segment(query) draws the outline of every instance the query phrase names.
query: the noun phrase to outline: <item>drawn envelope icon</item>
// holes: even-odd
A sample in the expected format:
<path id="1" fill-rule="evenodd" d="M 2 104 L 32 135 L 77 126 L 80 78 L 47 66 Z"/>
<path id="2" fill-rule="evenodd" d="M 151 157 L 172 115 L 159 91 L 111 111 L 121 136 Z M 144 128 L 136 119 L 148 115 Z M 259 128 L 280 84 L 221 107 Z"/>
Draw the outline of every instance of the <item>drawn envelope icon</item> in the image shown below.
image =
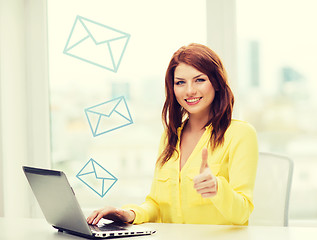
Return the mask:
<path id="1" fill-rule="evenodd" d="M 113 131 L 119 128 L 129 125 L 133 123 L 133 121 L 126 102 L 124 97 L 122 96 L 117 98 L 116 98 L 100 104 L 90 107 L 85 109 L 85 113 L 91 129 L 93 136 L 95 137 L 108 132 Z"/>
<path id="2" fill-rule="evenodd" d="M 76 177 L 96 193 L 101 197 L 104 197 L 107 192 L 111 189 L 118 179 L 94 160 L 91 158 L 79 172 L 76 176 Z"/>
<path id="3" fill-rule="evenodd" d="M 117 72 L 130 37 L 130 34 L 118 30 L 113 28 L 77 15 L 63 52 L 65 54 L 86 62 L 111 71 Z"/>

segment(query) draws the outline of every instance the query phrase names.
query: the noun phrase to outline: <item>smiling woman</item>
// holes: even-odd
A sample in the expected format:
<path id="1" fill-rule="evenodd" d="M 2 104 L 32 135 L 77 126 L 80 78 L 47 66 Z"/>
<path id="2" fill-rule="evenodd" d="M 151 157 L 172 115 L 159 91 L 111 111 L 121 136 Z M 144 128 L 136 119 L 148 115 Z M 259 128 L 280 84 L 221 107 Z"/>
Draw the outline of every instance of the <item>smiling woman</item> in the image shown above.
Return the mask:
<path id="1" fill-rule="evenodd" d="M 257 168 L 258 152 L 256 133 L 253 127 L 245 122 L 231 119 L 233 103 L 233 95 L 227 82 L 225 71 L 218 56 L 209 48 L 200 44 L 192 44 L 180 48 L 174 53 L 167 69 L 165 80 L 166 98 L 162 113 L 165 130 L 162 136 L 159 151 L 152 187 L 143 204 L 139 205 L 128 205 L 120 209 L 106 207 L 93 212 L 87 219 L 88 223 L 96 224 L 103 217 L 112 219 L 115 214 L 115 220 L 119 219 L 137 224 L 145 222 L 154 222 L 200 224 L 230 224 L 247 225 L 249 217 L 253 209 L 253 190 Z"/>
<path id="2" fill-rule="evenodd" d="M 233 109 L 234 99 L 232 92 L 229 86 L 226 72 L 220 59 L 216 53 L 210 49 L 200 44 L 190 44 L 190 45 L 179 49 L 173 56 L 167 70 L 165 80 L 165 85 L 167 96 L 163 109 L 163 119 L 165 126 L 171 125 L 167 133 L 169 137 L 169 146 L 164 153 L 168 159 L 173 153 L 175 146 L 177 137 L 174 129 L 180 126 L 184 117 L 188 117 L 189 113 L 187 107 L 194 111 L 203 108 L 207 111 L 203 116 L 204 119 L 199 120 L 202 116 L 195 117 L 195 113 L 191 119 L 197 118 L 199 122 L 205 122 L 205 127 L 213 122 L 213 128 L 211 138 L 211 143 L 213 148 L 219 145 L 223 140 L 224 133 L 230 123 Z M 197 85 L 203 85 L 209 88 L 199 88 L 205 93 L 203 101 L 198 106 L 189 105 L 185 99 L 192 96 L 185 96 L 178 98 L 179 89 L 183 89 L 183 84 L 185 84 L 185 91 L 187 86 L 192 86 L 191 82 L 186 82 L 184 78 L 186 75 L 197 76 L 205 76 L 202 80 L 198 79 Z M 180 76 L 183 80 L 179 83 L 176 78 Z M 188 90 L 196 91 L 194 87 Z M 189 92 L 186 94 L 193 94 L 193 92 Z M 217 93 L 215 96 L 215 90 Z"/>

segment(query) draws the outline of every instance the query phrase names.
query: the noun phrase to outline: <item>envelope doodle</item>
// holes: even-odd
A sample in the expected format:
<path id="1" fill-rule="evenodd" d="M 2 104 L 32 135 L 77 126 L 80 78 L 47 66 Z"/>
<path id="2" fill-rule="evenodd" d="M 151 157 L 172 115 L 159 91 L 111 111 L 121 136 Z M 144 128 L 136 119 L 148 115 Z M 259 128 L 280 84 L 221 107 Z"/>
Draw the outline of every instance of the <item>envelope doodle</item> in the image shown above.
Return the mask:
<path id="1" fill-rule="evenodd" d="M 92 132 L 93 136 L 95 137 L 108 132 L 113 131 L 122 127 L 129 125 L 133 123 L 133 121 L 126 102 L 124 97 L 122 96 L 88 108 L 84 110 Z"/>
<path id="2" fill-rule="evenodd" d="M 76 176 L 76 177 L 101 197 L 104 197 L 106 193 L 110 190 L 117 181 L 118 179 L 105 169 L 93 159 L 90 159 L 80 171 Z"/>
<path id="3" fill-rule="evenodd" d="M 80 16 L 77 16 L 69 36 L 63 52 L 65 54 L 86 62 L 111 71 L 117 72 L 130 37 L 130 34 L 117 30 L 113 28 Z"/>

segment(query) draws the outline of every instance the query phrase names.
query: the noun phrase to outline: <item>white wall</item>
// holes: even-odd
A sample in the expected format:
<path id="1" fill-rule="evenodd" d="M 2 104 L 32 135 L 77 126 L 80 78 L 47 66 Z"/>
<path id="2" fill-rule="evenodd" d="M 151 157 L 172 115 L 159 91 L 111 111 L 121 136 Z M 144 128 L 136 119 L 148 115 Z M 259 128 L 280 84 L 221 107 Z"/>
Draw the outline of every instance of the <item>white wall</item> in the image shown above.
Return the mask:
<path id="1" fill-rule="evenodd" d="M 233 115 L 234 118 L 238 118 L 239 110 L 238 103 L 239 103 L 237 94 L 238 90 L 237 77 L 238 77 L 237 72 L 237 50 L 236 41 L 237 37 L 236 14 L 236 0 L 206 0 L 207 22 L 207 45 L 217 53 L 221 59 L 228 74 L 228 78 L 230 86 L 233 91 L 235 98 L 235 105 Z"/>
<path id="2" fill-rule="evenodd" d="M 230 78 L 230 83 L 235 87 L 235 82 L 237 78 L 237 67 L 236 34 L 236 0 L 225 0 L 221 1 L 217 0 L 206 0 L 207 22 L 207 42 L 208 46 L 216 52 L 222 60 L 224 64 Z"/>
<path id="3" fill-rule="evenodd" d="M 0 135 L 1 139 L 0 156 L 0 201 L 0 216 L 11 217 L 28 217 L 35 214 L 36 208 L 32 209 L 35 204 L 25 177 L 22 170 L 22 165 L 34 165 L 42 167 L 49 167 L 50 160 L 49 127 L 49 114 L 47 60 L 46 21 L 46 1 L 38 0 L 0 0 L 0 14 L 1 18 L 0 25 Z"/>

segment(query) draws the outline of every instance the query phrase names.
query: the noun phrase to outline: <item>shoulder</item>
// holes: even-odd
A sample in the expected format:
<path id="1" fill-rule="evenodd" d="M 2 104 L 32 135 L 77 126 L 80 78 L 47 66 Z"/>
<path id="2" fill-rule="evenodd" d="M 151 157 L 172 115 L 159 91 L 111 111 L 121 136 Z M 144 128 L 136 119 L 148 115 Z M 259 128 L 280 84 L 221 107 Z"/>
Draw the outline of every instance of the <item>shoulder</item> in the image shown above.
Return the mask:
<path id="1" fill-rule="evenodd" d="M 256 131 L 254 127 L 249 123 L 245 121 L 234 119 L 232 119 L 230 124 L 226 132 L 226 135 L 229 137 L 239 137 L 237 138 L 248 136 L 256 136 Z"/>
<path id="2" fill-rule="evenodd" d="M 246 130 L 253 131 L 255 132 L 255 128 L 249 123 L 245 121 L 242 120 L 232 119 L 228 129 L 230 129 L 236 131 L 242 130 L 242 131 Z"/>

